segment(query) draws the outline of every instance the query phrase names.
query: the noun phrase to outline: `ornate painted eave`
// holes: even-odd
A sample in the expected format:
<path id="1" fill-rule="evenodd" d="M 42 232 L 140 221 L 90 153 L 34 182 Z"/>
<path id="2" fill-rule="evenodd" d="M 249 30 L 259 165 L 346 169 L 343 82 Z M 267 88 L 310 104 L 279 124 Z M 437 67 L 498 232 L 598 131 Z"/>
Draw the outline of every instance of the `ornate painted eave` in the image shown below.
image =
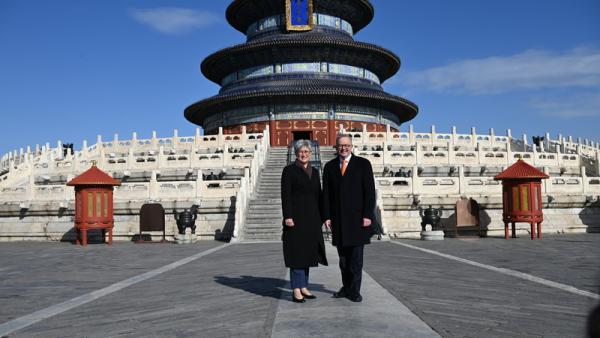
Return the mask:
<path id="1" fill-rule="evenodd" d="M 267 86 L 249 91 L 234 92 L 217 95 L 193 104 L 186 109 L 184 115 L 192 123 L 202 125 L 205 118 L 213 114 L 239 107 L 276 104 L 336 102 L 343 104 L 365 105 L 386 110 L 395 114 L 402 123 L 415 117 L 418 111 L 416 104 L 400 97 L 388 94 L 382 91 L 348 84 L 344 85 L 339 81 L 307 79 L 299 79 L 291 81 L 282 81 L 276 86 Z"/>
<path id="2" fill-rule="evenodd" d="M 257 20 L 284 12 L 285 4 L 285 0 L 265 0 L 261 1 L 251 0 L 234 0 L 228 7 L 226 13 L 226 17 L 229 24 L 239 31 L 245 33 L 248 26 Z M 374 14 L 374 9 L 371 3 L 367 0 L 314 0 L 313 4 L 315 12 L 340 17 L 349 22 L 353 27 L 355 33 L 359 31 L 372 21 Z"/>
<path id="3" fill-rule="evenodd" d="M 209 79 L 219 85 L 224 77 L 236 71 L 262 65 L 285 62 L 303 62 L 318 61 L 348 64 L 368 69 L 376 74 L 382 82 L 394 75 L 400 68 L 400 58 L 389 50 L 372 44 L 320 34 L 290 34 L 279 36 L 273 39 L 258 40 L 226 48 L 208 56 L 201 64 L 201 71 Z"/>

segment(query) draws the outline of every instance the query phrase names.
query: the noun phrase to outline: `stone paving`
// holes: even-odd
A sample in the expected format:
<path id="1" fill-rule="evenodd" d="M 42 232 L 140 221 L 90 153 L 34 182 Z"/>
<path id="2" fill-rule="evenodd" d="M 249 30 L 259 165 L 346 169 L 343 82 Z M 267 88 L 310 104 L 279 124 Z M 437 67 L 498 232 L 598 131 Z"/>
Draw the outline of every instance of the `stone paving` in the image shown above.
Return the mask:
<path id="1" fill-rule="evenodd" d="M 549 235 L 540 241 L 532 241 L 525 237 L 508 240 L 497 238 L 463 238 L 432 242 L 413 240 L 375 242 L 365 249 L 363 303 L 353 303 L 345 299 L 333 299 L 330 295 L 340 287 L 335 250 L 328 246 L 330 266 L 311 269 L 311 288 L 319 298 L 303 304 L 292 303 L 287 271 L 283 266 L 281 244 L 271 242 L 240 244 L 204 241 L 189 245 L 116 243 L 111 246 L 96 244 L 84 248 L 67 243 L 0 243 L 0 337 L 379 337 L 584 337 L 587 314 L 600 300 L 600 234 Z"/>

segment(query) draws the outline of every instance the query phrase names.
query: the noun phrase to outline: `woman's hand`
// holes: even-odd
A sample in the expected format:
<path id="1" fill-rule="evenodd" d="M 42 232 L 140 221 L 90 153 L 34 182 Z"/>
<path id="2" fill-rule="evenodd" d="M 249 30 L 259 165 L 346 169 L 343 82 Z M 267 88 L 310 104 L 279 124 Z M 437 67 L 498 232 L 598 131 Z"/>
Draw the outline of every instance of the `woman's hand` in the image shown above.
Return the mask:
<path id="1" fill-rule="evenodd" d="M 284 220 L 285 225 L 289 227 L 293 227 L 295 225 L 293 220 L 292 218 L 288 218 Z"/>

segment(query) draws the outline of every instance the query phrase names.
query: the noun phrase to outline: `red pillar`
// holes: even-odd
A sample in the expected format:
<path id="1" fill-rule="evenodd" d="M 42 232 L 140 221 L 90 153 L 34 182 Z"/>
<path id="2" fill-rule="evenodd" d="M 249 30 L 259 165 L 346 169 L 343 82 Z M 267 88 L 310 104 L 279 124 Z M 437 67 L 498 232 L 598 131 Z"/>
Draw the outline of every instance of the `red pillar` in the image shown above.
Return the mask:
<path id="1" fill-rule="evenodd" d="M 270 142 L 271 147 L 272 146 L 274 146 L 277 144 L 276 133 L 276 124 L 274 119 L 270 118 L 269 121 Z"/>
<path id="2" fill-rule="evenodd" d="M 333 119 L 328 119 L 327 122 L 327 129 L 328 141 L 328 145 L 335 145 L 336 137 L 337 135 L 335 125 L 335 120 Z"/>

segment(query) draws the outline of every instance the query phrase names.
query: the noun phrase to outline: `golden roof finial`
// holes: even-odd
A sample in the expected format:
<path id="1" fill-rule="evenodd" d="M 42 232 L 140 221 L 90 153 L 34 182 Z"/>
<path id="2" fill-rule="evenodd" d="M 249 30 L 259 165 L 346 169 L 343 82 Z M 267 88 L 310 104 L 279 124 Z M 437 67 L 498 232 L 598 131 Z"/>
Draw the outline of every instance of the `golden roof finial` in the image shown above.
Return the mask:
<path id="1" fill-rule="evenodd" d="M 92 166 L 95 167 L 96 167 L 97 163 L 97 161 L 95 160 L 90 161 L 92 162 Z"/>

